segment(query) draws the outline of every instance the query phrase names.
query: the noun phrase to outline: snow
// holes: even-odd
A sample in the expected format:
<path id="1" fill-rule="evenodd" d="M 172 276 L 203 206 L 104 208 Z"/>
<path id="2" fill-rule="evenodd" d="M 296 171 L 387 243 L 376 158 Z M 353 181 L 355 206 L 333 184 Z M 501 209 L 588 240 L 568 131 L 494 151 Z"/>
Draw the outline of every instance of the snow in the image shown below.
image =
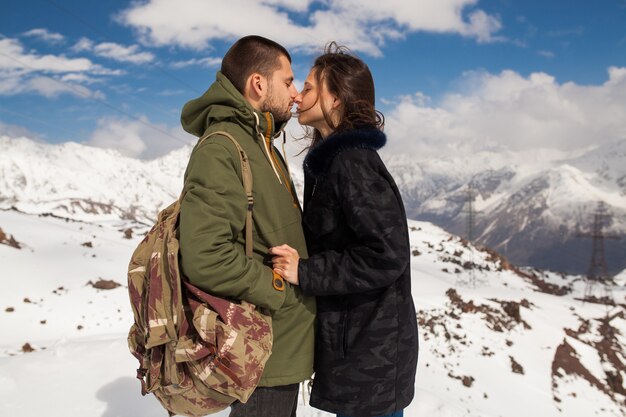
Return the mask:
<path id="1" fill-rule="evenodd" d="M 191 147 L 184 147 L 154 161 L 138 161 L 110 151 L 73 143 L 50 145 L 22 138 L 0 137 L 0 229 L 19 243 L 21 250 L 0 243 L 0 264 L 4 273 L 0 306 L 0 416 L 39 417 L 98 416 L 109 417 L 167 415 L 152 396 L 141 397 L 139 383 L 135 377 L 136 361 L 126 348 L 126 338 L 132 319 L 126 286 L 126 267 L 131 254 L 158 211 L 177 197 Z M 553 376 L 552 369 L 558 347 L 566 341 L 584 368 L 607 388 L 607 372 L 619 373 L 626 381 L 626 269 L 615 276 L 611 292 L 618 305 L 613 307 L 582 301 L 587 285 L 582 278 L 524 268 L 519 272 L 509 268 L 501 258 L 466 243 L 430 223 L 409 221 L 412 256 L 413 295 L 420 320 L 420 355 L 415 398 L 404 414 L 408 417 L 428 417 L 626 416 L 626 397 L 618 392 L 604 393 L 576 373 Z M 409 155 L 385 158 L 407 200 L 421 201 L 421 208 L 452 215 L 457 204 L 463 204 L 467 183 L 472 179 L 485 186 L 475 204 L 485 218 L 499 210 L 519 223 L 536 219 L 526 214 L 517 216 L 507 204 L 521 194 L 531 206 L 549 203 L 541 216 L 558 225 L 573 225 L 595 208 L 597 198 L 607 202 L 614 215 L 611 232 L 625 230 L 626 194 L 624 189 L 626 140 L 573 156 L 547 149 L 531 153 L 492 152 L 419 161 Z M 612 318 L 620 367 L 610 363 L 596 347 L 607 336 L 600 333 L 601 320 L 608 315 Z M 531 274 L 549 285 L 571 289 L 562 297 L 543 292 L 528 278 Z M 310 407 L 300 398 L 299 417 L 322 417 L 331 415 Z M 100 291 L 89 284 L 101 279 L 116 281 L 121 287 Z M 520 322 L 515 322 L 502 306 L 519 303 Z M 292 165 L 294 181 L 301 195 L 303 175 Z M 455 291 L 468 311 L 453 303 L 451 290 Z M 589 330 L 572 337 L 585 320 L 589 322 Z M 523 196 L 539 180 L 538 195 Z M 499 225 L 494 221 L 482 233 L 497 232 Z M 601 284 L 592 287 L 595 296 L 603 296 Z M 523 373 L 513 372 L 513 361 L 521 366 Z M 27 343 L 34 351 L 25 353 Z"/>
<path id="2" fill-rule="evenodd" d="M 402 193 L 408 217 L 433 221 L 451 231 L 462 233 L 467 224 L 467 191 L 470 184 L 476 193 L 474 235 L 480 237 L 480 241 L 495 248 L 505 248 L 518 263 L 540 262 L 547 268 L 563 269 L 563 260 L 573 249 L 579 259 L 586 248 L 577 243 L 579 232 L 588 232 L 598 201 L 603 201 L 612 217 L 604 232 L 621 236 L 626 230 L 626 172 L 624 161 L 626 153 L 626 139 L 575 154 L 548 149 L 519 152 L 498 149 L 470 154 L 443 155 L 438 158 L 421 158 L 412 154 L 394 155 L 386 154 L 383 147 L 383 156 Z M 54 145 L 0 135 L 0 209 L 16 208 L 26 213 L 37 214 L 47 213 L 87 222 L 118 221 L 122 219 L 133 219 L 145 225 L 151 224 L 159 210 L 166 206 L 181 193 L 183 175 L 192 146 L 183 147 L 155 160 L 145 161 L 125 157 L 114 151 L 72 143 Z M 288 152 L 292 158 L 291 169 L 296 187 L 302 196 L 303 175 L 300 164 L 303 155 L 293 158 L 301 144 L 290 143 Z M 541 252 L 547 248 L 558 254 L 549 262 Z M 582 272 L 586 266 L 579 263 L 566 270 Z M 535 236 L 542 236 L 543 245 L 533 246 Z M 623 260 L 608 264 L 622 268 Z"/>
<path id="3" fill-rule="evenodd" d="M 3 416 L 100 416 L 104 417 L 123 416 L 132 416 L 143 417 L 163 415 L 163 410 L 154 397 L 140 397 L 138 382 L 130 372 L 137 366 L 135 358 L 128 355 L 125 340 L 117 335 L 82 338 L 62 339 L 49 346 L 46 350 L 14 357 L 0 358 L 0 367 L 3 371 L 0 380 L 1 411 Z"/>
<path id="4" fill-rule="evenodd" d="M 40 144 L 25 138 L 11 138 L 0 135 L 0 207 L 7 208 L 14 206 L 22 211 L 36 214 L 49 213 L 78 220 L 90 221 L 106 219 L 115 220 L 127 217 L 133 206 L 139 208 L 137 219 L 150 223 L 159 210 L 177 197 L 182 187 L 182 174 L 190 152 L 190 147 L 182 148 L 159 160 L 147 162 L 125 157 L 115 151 L 91 147 L 70 142 L 59 145 Z"/>
<path id="5" fill-rule="evenodd" d="M 579 278 L 550 274 L 540 275 L 545 281 L 572 286 L 573 292 L 564 296 L 556 296 L 537 291 L 533 285 L 512 270 L 502 269 L 501 261 L 428 223 L 409 221 L 411 230 L 413 295 L 420 317 L 439 319 L 432 334 L 424 324 L 420 329 L 420 355 L 415 398 L 404 414 L 409 417 L 515 416 L 625 416 L 624 396 L 615 394 L 613 399 L 576 375 L 567 375 L 559 380 L 554 393 L 551 366 L 556 349 L 565 339 L 576 349 L 581 361 L 596 378 L 603 380 L 607 366 L 589 343 L 601 336 L 591 334 L 580 341 L 567 336 L 564 329 L 578 330 L 581 318 L 593 320 L 606 316 L 606 306 L 576 300 L 586 290 Z M 10 211 L 0 211 L 0 228 L 22 245 L 22 250 L 0 244 L 0 256 L 5 274 L 0 302 L 0 415 L 12 417 L 66 417 L 70 416 L 139 417 L 166 415 L 154 397 L 141 397 L 139 383 L 135 378 L 136 361 L 127 350 L 126 338 L 132 319 L 126 286 L 126 268 L 129 257 L 141 236 L 126 239 L 122 230 L 129 225 L 122 222 L 102 221 L 95 224 Z M 519 307 L 521 318 L 529 327 L 512 322 L 502 331 L 494 331 L 484 312 L 463 312 L 452 304 L 446 293 L 453 287 L 464 301 L 488 308 L 500 321 L 507 318 L 499 303 L 528 300 L 529 307 Z M 321 417 L 331 415 L 308 406 L 301 397 L 298 417 Z M 98 290 L 86 283 L 101 279 L 118 281 L 122 286 L 109 290 Z M 623 354 L 626 320 L 618 318 L 611 322 L 621 333 L 618 338 Z M 622 285 L 613 288 L 614 299 L 623 300 L 626 290 Z M 511 357 L 523 367 L 524 374 L 512 372 Z M 460 265 L 469 261 L 477 266 L 472 272 Z M 462 377 L 474 378 L 469 387 L 462 385 Z M 21 350 L 27 342 L 35 351 L 27 353 Z M 625 308 L 615 306 L 612 314 Z M 216 416 L 226 416 L 229 412 L 223 411 Z"/>

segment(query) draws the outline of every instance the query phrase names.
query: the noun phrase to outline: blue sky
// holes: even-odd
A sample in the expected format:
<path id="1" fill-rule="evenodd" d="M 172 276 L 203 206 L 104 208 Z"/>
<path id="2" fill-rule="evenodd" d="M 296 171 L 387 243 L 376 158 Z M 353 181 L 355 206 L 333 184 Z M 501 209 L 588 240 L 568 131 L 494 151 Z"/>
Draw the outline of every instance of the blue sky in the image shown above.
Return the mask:
<path id="1" fill-rule="evenodd" d="M 163 1 L 21 0 L 0 5 L 0 134 L 23 135 L 53 143 L 71 140 L 98 146 L 115 148 L 128 155 L 145 158 L 158 156 L 191 140 L 179 127 L 179 112 L 184 103 L 202 93 L 213 81 L 221 56 L 236 38 L 253 32 L 281 42 L 292 51 L 297 80 L 303 80 L 315 55 L 332 39 L 350 47 L 370 65 L 376 82 L 378 107 L 386 114 L 388 135 L 403 149 L 421 152 L 464 144 L 469 152 L 486 146 L 516 149 L 550 147 L 564 150 L 589 146 L 598 141 L 626 139 L 626 0 L 575 1 L 451 0 L 298 0 L 224 1 L 180 0 Z"/>

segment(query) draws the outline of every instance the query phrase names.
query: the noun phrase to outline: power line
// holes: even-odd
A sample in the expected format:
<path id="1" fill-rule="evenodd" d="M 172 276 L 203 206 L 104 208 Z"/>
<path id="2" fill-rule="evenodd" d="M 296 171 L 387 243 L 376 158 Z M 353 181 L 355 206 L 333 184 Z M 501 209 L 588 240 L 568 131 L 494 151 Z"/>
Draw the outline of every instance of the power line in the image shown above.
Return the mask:
<path id="1" fill-rule="evenodd" d="M 75 132 L 63 127 L 58 125 L 54 125 L 43 120 L 32 116 L 14 111 L 8 110 L 0 107 L 0 112 L 6 113 L 11 115 L 20 117 L 55 129 L 60 129 L 64 131 L 73 135 L 75 134 Z"/>
<path id="2" fill-rule="evenodd" d="M 118 89 L 112 88 L 116 94 L 120 94 L 138 102 L 144 105 L 160 112 L 166 115 L 171 116 L 171 112 L 163 108 L 158 107 L 153 104 L 143 100 L 133 95 L 127 93 Z M 14 114 L 24 118 L 39 122 L 40 123 L 47 126 L 63 130 L 73 135 L 76 133 L 68 129 L 63 128 L 57 125 L 53 125 L 35 117 L 23 114 L 15 113 Z M 72 72 L 74 71 L 62 62 L 59 64 L 66 68 L 68 73 Z M 72 85 L 63 81 L 57 80 L 51 77 L 47 76 L 47 77 L 59 82 L 63 83 L 68 86 Z M 8 57 L 10 58 L 17 62 L 19 62 L 23 65 L 28 66 L 14 57 Z M 13 113 L 7 110 L 2 110 L 6 113 Z M 6 37 L 0 34 L 0 38 L 6 38 Z M 9 55 L 3 54 L 7 57 Z M 36 70 L 31 67 L 31 69 Z"/>
<path id="3" fill-rule="evenodd" d="M 583 302 L 592 297 L 594 287 L 596 283 L 602 284 L 604 289 L 604 297 L 612 301 L 612 299 L 608 285 L 611 277 L 608 271 L 604 247 L 604 243 L 605 239 L 619 239 L 619 236 L 605 234 L 603 231 L 604 226 L 610 217 L 605 203 L 600 200 L 594 214 L 593 227 L 591 233 L 579 234 L 580 237 L 591 237 L 593 240 L 591 260 L 586 279 L 587 282 Z"/>
<path id="4" fill-rule="evenodd" d="M 468 185 L 467 194 L 467 202 L 465 212 L 467 215 L 466 228 L 468 247 L 470 254 L 470 271 L 469 284 L 473 289 L 476 285 L 475 267 L 474 246 L 474 240 L 475 218 L 476 213 L 474 206 L 474 201 L 477 195 L 476 191 L 473 187 L 471 181 Z"/>
<path id="5" fill-rule="evenodd" d="M 189 143 L 170 134 L 170 133 L 151 124 L 146 122 L 140 118 L 114 106 L 103 100 L 92 96 L 77 88 L 73 85 L 50 76 L 43 74 L 41 75 L 57 83 L 65 86 L 83 98 L 90 99 L 110 109 L 120 113 L 146 126 L 163 134 L 168 137 L 186 145 Z M 1 51 L 0 55 L 4 56 L 37 73 L 36 69 L 20 60 Z"/>
<path id="6" fill-rule="evenodd" d="M 171 116 L 171 112 L 163 108 L 158 107 L 153 104 L 143 100 L 135 96 L 120 90 L 113 88 L 111 89 L 116 92 L 115 93 L 123 95 L 144 105 L 160 112 L 168 116 Z"/>
<path id="7" fill-rule="evenodd" d="M 52 0 L 46 0 L 46 1 L 59 9 L 90 29 L 97 33 L 105 39 L 111 39 L 112 37 L 108 34 L 99 28 L 75 13 Z M 150 64 L 150 66 L 156 69 L 163 74 L 168 77 L 176 81 L 182 85 L 186 87 L 195 93 L 201 93 L 203 92 L 194 87 L 190 85 L 183 80 L 166 71 L 160 67 L 155 63 Z"/>

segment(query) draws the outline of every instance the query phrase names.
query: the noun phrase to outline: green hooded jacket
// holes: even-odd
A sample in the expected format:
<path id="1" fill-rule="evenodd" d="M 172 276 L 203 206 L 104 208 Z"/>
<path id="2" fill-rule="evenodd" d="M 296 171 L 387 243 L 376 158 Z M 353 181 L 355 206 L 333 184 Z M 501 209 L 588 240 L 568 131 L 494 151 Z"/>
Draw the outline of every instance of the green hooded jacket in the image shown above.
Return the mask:
<path id="1" fill-rule="evenodd" d="M 286 284 L 284 292 L 274 289 L 272 282 L 271 258 L 268 254 L 268 248 L 286 243 L 299 251 L 300 256 L 307 257 L 306 245 L 301 225 L 301 209 L 285 163 L 271 141 L 277 133 L 271 114 L 258 112 L 251 106 L 224 75 L 218 72 L 216 80 L 202 96 L 184 105 L 181 117 L 182 126 L 188 132 L 199 137 L 214 131 L 226 131 L 236 139 L 248 156 L 252 172 L 254 204 L 253 213 L 253 259 L 246 257 L 244 232 L 247 198 L 242 184 L 240 163 L 236 148 L 227 138 L 217 135 L 207 139 L 193 150 L 184 178 L 185 197 L 181 205 L 179 235 L 182 272 L 195 285 L 215 295 L 247 301 L 269 310 L 272 316 L 273 338 L 272 354 L 266 365 L 259 386 L 278 386 L 301 382 L 309 378 L 313 371 L 315 301 L 313 297 L 305 297 L 299 287 Z"/>

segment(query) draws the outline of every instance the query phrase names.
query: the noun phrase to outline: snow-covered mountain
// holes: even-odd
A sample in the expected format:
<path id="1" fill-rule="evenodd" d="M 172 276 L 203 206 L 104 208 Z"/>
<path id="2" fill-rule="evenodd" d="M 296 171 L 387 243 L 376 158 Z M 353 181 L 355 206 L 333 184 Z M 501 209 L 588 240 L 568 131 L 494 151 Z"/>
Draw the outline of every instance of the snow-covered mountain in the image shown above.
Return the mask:
<path id="1" fill-rule="evenodd" d="M 599 303 L 605 288 L 596 283 L 586 302 L 581 301 L 587 289 L 582 278 L 513 267 L 494 252 L 481 250 L 429 223 L 409 221 L 412 252 L 412 289 L 420 327 L 420 349 L 415 398 L 404 414 L 408 417 L 525 417 L 529 415 L 547 417 L 626 416 L 626 304 L 626 271 L 616 278 L 617 284 L 610 286 L 613 305 Z M 119 232 L 117 222 L 96 224 L 0 209 L 0 261 L 6 274 L 0 301 L 0 415 L 10 417 L 144 417 L 166 415 L 152 396 L 141 397 L 139 383 L 135 378 L 136 361 L 127 350 L 126 337 L 132 318 L 126 285 L 127 261 L 141 237 L 136 235 L 129 240 Z M 312 408 L 300 399 L 298 417 L 331 417 L 326 413 Z"/>
<path id="2" fill-rule="evenodd" d="M 594 212 L 599 201 L 603 201 L 612 216 L 604 232 L 620 236 L 626 233 L 626 140 L 572 155 L 547 150 L 519 153 L 490 151 L 464 156 L 450 156 L 434 159 L 418 159 L 410 155 L 383 155 L 403 194 L 409 218 L 432 222 L 457 235 L 468 236 L 468 188 L 471 184 L 475 212 L 471 237 L 477 242 L 505 254 L 513 263 L 575 273 L 585 273 L 590 265 L 592 240 L 580 236 L 590 232 Z M 117 152 L 71 143 L 56 145 L 38 143 L 26 138 L 11 138 L 0 136 L 0 208 L 15 208 L 23 212 L 37 214 L 48 213 L 60 217 L 93 222 L 127 220 L 129 227 L 141 227 L 152 223 L 158 211 L 179 195 L 184 171 L 191 148 L 184 147 L 156 160 L 144 161 L 123 157 Z M 604 241 L 608 266 L 612 273 L 626 268 L 626 239 Z M 297 188 L 302 188 L 302 174 L 300 166 L 291 166 Z"/>
<path id="3" fill-rule="evenodd" d="M 574 273 L 585 273 L 590 265 L 592 240 L 582 236 L 591 232 L 595 211 L 601 201 L 610 215 L 603 232 L 618 237 L 626 236 L 626 140 L 607 145 L 573 156 L 553 151 L 538 151 L 522 153 L 499 152 L 483 152 L 475 155 L 415 161 L 406 156 L 388 156 L 386 160 L 403 194 L 409 217 L 435 223 L 454 233 L 467 237 L 469 233 L 470 211 L 468 202 L 473 195 L 472 237 L 479 243 L 504 253 L 513 263 Z M 604 240 L 607 263 L 610 271 L 617 272 L 626 267 L 626 239 Z"/>
<path id="4" fill-rule="evenodd" d="M 36 214 L 49 213 L 57 216 L 77 220 L 96 221 L 134 220 L 148 224 L 153 222 L 159 210 L 177 197 L 182 187 L 182 177 L 191 148 L 184 147 L 156 160 L 145 161 L 124 157 L 116 151 L 92 147 L 70 142 L 58 145 L 38 143 L 26 138 L 11 138 L 0 136 L 0 208 L 14 207 L 23 212 Z"/>

